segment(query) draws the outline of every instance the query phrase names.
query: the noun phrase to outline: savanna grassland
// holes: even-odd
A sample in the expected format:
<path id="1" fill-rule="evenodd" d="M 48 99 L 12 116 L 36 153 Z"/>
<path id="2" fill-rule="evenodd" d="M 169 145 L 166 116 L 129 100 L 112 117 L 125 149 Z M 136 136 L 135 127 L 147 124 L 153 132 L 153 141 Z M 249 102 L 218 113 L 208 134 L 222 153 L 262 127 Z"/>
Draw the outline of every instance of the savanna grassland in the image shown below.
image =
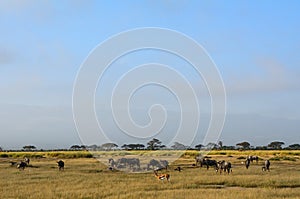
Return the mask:
<path id="1" fill-rule="evenodd" d="M 208 170 L 205 168 L 193 167 L 194 159 L 197 152 L 193 151 L 188 151 L 179 159 L 171 164 L 171 168 L 167 171 L 171 176 L 171 183 L 158 181 L 154 176 L 152 172 L 148 173 L 126 173 L 118 171 L 112 171 L 108 170 L 106 165 L 93 158 L 88 152 L 0 152 L 0 197 L 4 199 L 9 198 L 106 198 L 157 198 L 161 199 L 168 198 L 206 198 L 204 199 L 214 198 L 300 198 L 300 151 L 285 151 L 213 151 L 208 154 L 212 159 L 230 161 L 233 165 L 233 171 L 230 175 L 226 174 L 217 174 L 212 168 Z M 24 171 L 20 171 L 14 166 L 10 166 L 10 161 L 19 161 L 25 156 L 30 157 L 31 161 L 29 166 Z M 257 155 L 261 158 L 258 163 L 252 163 L 248 170 L 241 163 L 248 154 Z M 262 172 L 261 168 L 263 164 L 263 159 L 271 159 L 271 172 Z M 63 159 L 65 163 L 65 171 L 58 171 L 56 161 L 59 159 Z M 97 155 L 104 157 L 106 153 L 125 153 L 120 151 L 114 152 L 102 152 Z M 184 170 L 181 172 L 173 171 L 177 166 L 181 166 Z M 168 151 L 163 151 L 161 155 L 168 155 Z"/>

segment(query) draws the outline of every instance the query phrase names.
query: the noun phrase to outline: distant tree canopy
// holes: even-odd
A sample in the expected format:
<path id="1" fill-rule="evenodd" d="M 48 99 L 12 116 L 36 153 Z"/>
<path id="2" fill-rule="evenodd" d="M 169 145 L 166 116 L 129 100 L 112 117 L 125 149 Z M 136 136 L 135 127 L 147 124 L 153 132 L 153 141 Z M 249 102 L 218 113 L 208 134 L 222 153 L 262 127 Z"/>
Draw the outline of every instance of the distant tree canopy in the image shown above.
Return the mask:
<path id="1" fill-rule="evenodd" d="M 73 145 L 69 148 L 72 150 L 80 150 L 81 148 L 81 146 L 77 145 Z"/>
<path id="2" fill-rule="evenodd" d="M 188 148 L 188 147 L 178 142 L 174 142 L 174 145 L 171 146 L 172 149 L 179 150 L 184 150 Z"/>
<path id="3" fill-rule="evenodd" d="M 269 144 L 268 145 L 269 148 L 274 149 L 282 149 L 282 145 L 286 144 L 285 143 L 280 141 L 274 141 Z"/>
<path id="4" fill-rule="evenodd" d="M 288 148 L 294 150 L 299 150 L 300 148 L 300 144 L 291 144 L 293 145 L 289 145 Z"/>
<path id="5" fill-rule="evenodd" d="M 250 147 L 250 143 L 246 141 L 243 142 L 235 144 L 237 145 L 235 146 L 242 147 L 242 149 L 249 149 Z"/>
<path id="6" fill-rule="evenodd" d="M 200 144 L 199 144 L 195 146 L 195 149 L 200 150 L 201 150 L 202 147 L 203 149 L 204 145 Z"/>
<path id="7" fill-rule="evenodd" d="M 23 149 L 27 151 L 35 150 L 37 148 L 35 146 L 31 145 L 27 145 L 23 146 Z"/>
<path id="8" fill-rule="evenodd" d="M 145 148 L 145 145 L 141 144 L 125 144 L 120 147 L 126 150 L 140 150 Z"/>
<path id="9" fill-rule="evenodd" d="M 2 147 L 0 147 L 0 151 L 3 151 Z"/>
<path id="10" fill-rule="evenodd" d="M 166 147 L 166 146 L 161 144 L 163 143 L 159 140 L 155 138 L 152 139 L 152 140 L 147 143 L 147 149 L 152 150 L 156 150 Z"/>
<path id="11" fill-rule="evenodd" d="M 117 144 L 113 143 L 104 143 L 106 144 L 102 144 L 101 147 L 102 149 L 107 150 L 113 150 L 111 149 L 116 148 L 119 146 Z"/>
<path id="12" fill-rule="evenodd" d="M 213 143 L 209 143 L 205 146 L 207 150 L 208 149 L 215 149 L 219 146 L 217 144 Z"/>

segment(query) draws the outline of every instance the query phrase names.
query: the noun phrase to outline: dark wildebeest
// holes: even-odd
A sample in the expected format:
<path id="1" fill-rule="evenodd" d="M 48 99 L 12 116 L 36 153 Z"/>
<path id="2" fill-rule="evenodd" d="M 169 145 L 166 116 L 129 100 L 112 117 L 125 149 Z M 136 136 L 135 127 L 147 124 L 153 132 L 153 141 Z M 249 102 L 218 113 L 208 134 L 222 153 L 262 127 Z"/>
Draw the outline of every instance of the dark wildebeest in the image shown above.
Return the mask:
<path id="1" fill-rule="evenodd" d="M 216 168 L 216 172 L 218 172 L 219 169 L 221 175 L 222 171 L 224 171 L 226 174 L 226 171 L 229 175 L 231 171 L 232 173 L 232 168 L 231 163 L 223 160 L 224 161 L 219 161 Z"/>
<path id="2" fill-rule="evenodd" d="M 270 162 L 271 161 L 267 160 L 266 159 L 265 164 L 262 168 L 262 171 L 268 171 L 266 170 L 270 171 Z"/>
<path id="3" fill-rule="evenodd" d="M 20 170 L 24 170 L 27 165 L 25 162 L 21 161 L 21 162 L 17 164 L 17 168 Z"/>
<path id="4" fill-rule="evenodd" d="M 259 159 L 258 156 L 248 156 L 247 159 L 248 159 L 252 162 L 255 160 L 257 164 Z"/>
<path id="5" fill-rule="evenodd" d="M 24 162 L 27 163 L 28 166 L 30 162 L 30 159 L 26 157 L 24 157 Z"/>
<path id="6" fill-rule="evenodd" d="M 250 159 L 247 158 L 245 162 L 246 169 L 248 169 L 250 165 Z"/>
<path id="7" fill-rule="evenodd" d="M 207 169 L 208 170 L 210 166 L 213 166 L 215 169 L 217 166 L 217 161 L 216 160 L 204 159 L 203 160 L 201 166 L 202 168 L 202 165 L 206 165 Z"/>
<path id="8" fill-rule="evenodd" d="M 58 169 L 61 170 L 59 171 L 64 170 L 64 161 L 60 160 L 56 163 L 58 164 Z"/>

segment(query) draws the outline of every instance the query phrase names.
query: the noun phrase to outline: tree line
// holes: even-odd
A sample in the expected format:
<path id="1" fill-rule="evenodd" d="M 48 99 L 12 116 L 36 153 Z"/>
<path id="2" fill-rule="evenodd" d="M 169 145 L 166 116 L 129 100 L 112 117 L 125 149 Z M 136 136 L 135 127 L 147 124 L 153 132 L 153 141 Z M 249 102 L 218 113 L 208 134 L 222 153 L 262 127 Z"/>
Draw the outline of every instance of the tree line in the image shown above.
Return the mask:
<path id="1" fill-rule="evenodd" d="M 186 146 L 182 143 L 176 142 L 169 148 L 156 138 L 151 139 L 146 145 L 139 143 L 134 143 L 124 144 L 120 147 L 114 143 L 105 143 L 101 145 L 95 145 L 97 144 L 86 146 L 88 145 L 73 145 L 68 149 L 57 149 L 60 150 L 83 151 L 86 150 L 93 151 L 102 150 L 106 151 L 113 150 L 161 150 L 165 149 L 170 150 L 283 150 L 300 150 L 300 144 L 292 144 L 286 147 L 282 146 L 286 144 L 281 141 L 274 141 L 265 146 L 251 146 L 250 142 L 245 141 L 237 143 L 235 146 L 228 146 L 224 145 L 222 141 L 218 141 L 217 143 L 208 143 L 207 145 L 199 144 L 195 145 L 194 147 Z M 35 151 L 38 149 L 33 145 L 26 145 L 20 150 L 25 151 Z M 4 150 L 0 146 L 0 151 Z"/>

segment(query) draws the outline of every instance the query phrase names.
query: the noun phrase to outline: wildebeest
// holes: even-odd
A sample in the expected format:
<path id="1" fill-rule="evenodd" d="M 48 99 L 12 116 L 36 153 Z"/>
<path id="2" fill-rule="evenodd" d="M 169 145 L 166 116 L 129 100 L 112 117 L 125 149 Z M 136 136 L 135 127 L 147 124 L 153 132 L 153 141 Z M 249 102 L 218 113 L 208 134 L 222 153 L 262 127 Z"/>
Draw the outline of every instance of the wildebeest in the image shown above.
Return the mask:
<path id="1" fill-rule="evenodd" d="M 247 158 L 245 162 L 246 169 L 248 169 L 250 165 L 250 159 Z"/>
<path id="2" fill-rule="evenodd" d="M 17 168 L 20 170 L 24 170 L 27 165 L 26 162 L 21 161 L 21 162 L 17 164 Z"/>
<path id="3" fill-rule="evenodd" d="M 28 166 L 30 162 L 30 160 L 28 157 L 24 157 L 24 162 L 27 163 Z"/>
<path id="4" fill-rule="evenodd" d="M 204 159 L 201 161 L 200 162 L 200 166 L 203 167 L 201 166 L 206 166 L 206 167 L 208 171 L 209 167 L 213 167 L 216 168 L 217 166 L 217 161 L 216 160 Z"/>
<path id="5" fill-rule="evenodd" d="M 201 166 L 199 167 L 203 167 L 203 165 L 207 167 L 205 168 L 209 169 L 210 166 L 217 167 L 217 162 L 216 160 L 212 160 L 204 157 L 201 155 L 199 155 L 195 157 L 196 162 L 196 166 L 199 165 Z"/>
<path id="6" fill-rule="evenodd" d="M 270 161 L 268 160 L 266 160 L 264 166 L 262 168 L 263 171 L 268 171 L 266 170 L 270 171 Z"/>
<path id="7" fill-rule="evenodd" d="M 259 159 L 258 156 L 249 156 L 248 155 L 247 160 L 249 159 L 252 163 L 255 159 L 256 162 L 257 164 Z"/>
<path id="8" fill-rule="evenodd" d="M 60 160 L 58 162 L 57 160 L 58 168 L 60 171 L 63 170 L 64 170 L 64 161 Z"/>
<path id="9" fill-rule="evenodd" d="M 217 163 L 216 172 L 220 171 L 220 175 L 222 172 L 223 170 L 226 174 L 226 171 L 229 175 L 231 171 L 232 173 L 232 168 L 231 163 L 223 160 L 224 161 L 220 161 Z"/>

